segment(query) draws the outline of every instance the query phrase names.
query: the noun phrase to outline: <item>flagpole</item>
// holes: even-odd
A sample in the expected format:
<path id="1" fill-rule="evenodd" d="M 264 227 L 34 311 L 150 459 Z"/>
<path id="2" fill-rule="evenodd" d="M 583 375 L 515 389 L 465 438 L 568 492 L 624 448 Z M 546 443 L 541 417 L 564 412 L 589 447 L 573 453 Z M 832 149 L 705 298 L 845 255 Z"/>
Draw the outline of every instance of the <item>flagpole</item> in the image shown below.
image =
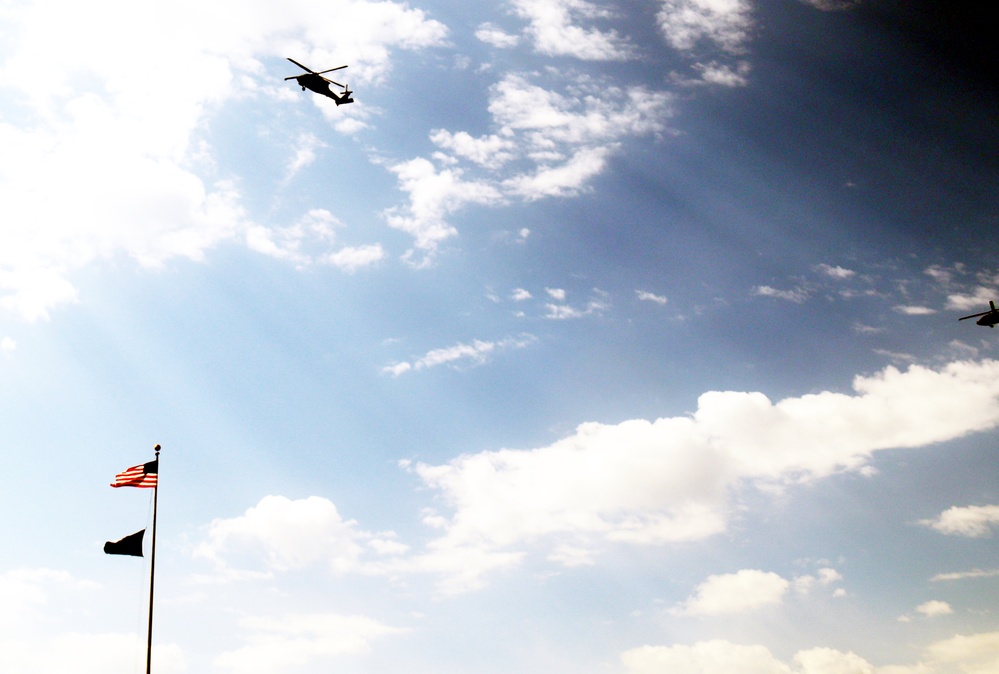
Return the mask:
<path id="1" fill-rule="evenodd" d="M 149 598 L 147 642 L 146 669 L 146 674 L 151 674 L 151 659 L 153 616 L 154 581 L 155 569 L 157 502 L 158 493 L 159 471 L 159 457 L 161 448 L 158 443 L 154 448 L 157 467 L 157 481 L 154 490 L 153 516 L 152 527 L 151 552 Z"/>

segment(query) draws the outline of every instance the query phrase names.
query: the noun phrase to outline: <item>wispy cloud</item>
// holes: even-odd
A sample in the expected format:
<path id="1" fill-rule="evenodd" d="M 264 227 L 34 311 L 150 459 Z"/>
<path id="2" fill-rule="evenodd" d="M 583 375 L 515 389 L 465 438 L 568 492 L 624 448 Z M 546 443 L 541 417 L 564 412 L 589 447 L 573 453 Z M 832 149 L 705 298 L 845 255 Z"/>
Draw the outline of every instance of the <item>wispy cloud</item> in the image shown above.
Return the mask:
<path id="1" fill-rule="evenodd" d="M 974 578 L 986 578 L 999 577 L 999 569 L 984 570 L 980 569 L 973 569 L 973 570 L 961 572 L 953 572 L 937 574 L 930 579 L 934 582 L 962 580 Z"/>
<path id="2" fill-rule="evenodd" d="M 910 316 L 916 316 L 931 315 L 937 313 L 934 309 L 928 307 L 915 305 L 897 305 L 892 309 L 899 313 Z"/>
<path id="3" fill-rule="evenodd" d="M 785 290 L 774 288 L 770 286 L 756 286 L 753 290 L 754 295 L 773 298 L 788 301 L 799 304 L 804 302 L 809 298 L 810 293 L 807 289 L 800 287 Z"/>
<path id="4" fill-rule="evenodd" d="M 501 350 L 524 348 L 534 343 L 537 339 L 532 335 L 525 334 L 515 338 L 512 337 L 497 341 L 474 340 L 469 343 L 459 343 L 449 347 L 431 350 L 421 357 L 411 362 L 400 362 L 382 368 L 383 373 L 399 376 L 408 372 L 431 368 L 442 365 L 466 362 L 474 364 L 481 364 L 487 361 L 491 355 Z"/>
<path id="5" fill-rule="evenodd" d="M 438 149 L 430 158 L 420 157 L 390 165 L 388 169 L 398 176 L 400 189 L 408 195 L 408 204 L 391 207 L 384 214 L 389 225 L 413 235 L 415 248 L 410 257 L 420 252 L 430 256 L 443 241 L 457 235 L 457 230 L 449 221 L 449 217 L 468 205 L 500 205 L 513 200 L 530 201 L 554 197 L 569 197 L 585 191 L 590 180 L 605 169 L 608 158 L 625 138 L 661 133 L 671 112 L 672 95 L 639 86 L 626 87 L 576 75 L 554 80 L 551 89 L 535 82 L 545 76 L 509 73 L 490 88 L 488 109 L 494 130 L 478 137 L 461 130 L 436 129 L 430 133 L 430 139 Z"/>
<path id="6" fill-rule="evenodd" d="M 639 300 L 652 302 L 661 305 L 665 305 L 669 302 L 665 296 L 657 295 L 651 292 L 640 290 L 636 290 L 636 295 Z"/>

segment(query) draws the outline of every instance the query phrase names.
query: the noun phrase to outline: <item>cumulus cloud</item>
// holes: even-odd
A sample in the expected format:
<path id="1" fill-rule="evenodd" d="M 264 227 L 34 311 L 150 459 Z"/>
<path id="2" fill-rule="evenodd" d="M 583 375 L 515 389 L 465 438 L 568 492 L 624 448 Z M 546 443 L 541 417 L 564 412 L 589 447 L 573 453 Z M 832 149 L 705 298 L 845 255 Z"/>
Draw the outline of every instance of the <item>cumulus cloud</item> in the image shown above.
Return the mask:
<path id="1" fill-rule="evenodd" d="M 925 649 L 922 661 L 913 665 L 893 665 L 877 667 L 855 653 L 820 647 L 798 651 L 789 662 L 780 661 L 766 646 L 737 644 L 723 640 L 704 641 L 689 645 L 654 646 L 648 645 L 626 651 L 619 656 L 626 674 L 660 674 L 666 671 L 675 674 L 948 674 L 952 672 L 985 673 L 999 670 L 999 632 L 955 636 L 933 643 Z"/>
<path id="2" fill-rule="evenodd" d="M 817 648 L 798 652 L 793 659 L 793 666 L 781 662 L 763 645 L 741 645 L 722 640 L 711 640 L 688 645 L 660 646 L 645 646 L 624 652 L 620 658 L 627 674 L 659 674 L 664 671 L 673 674 L 838 674 L 848 672 L 852 674 L 874 674 L 875 668 L 864 659 L 851 652 L 843 652 L 826 648 Z"/>
<path id="3" fill-rule="evenodd" d="M 575 433 L 548 446 L 527 450 L 504 449 L 463 455 L 442 464 L 401 462 L 440 498 L 421 518 L 436 536 L 420 549 L 411 549 L 392 534 L 374 534 L 343 518 L 332 503 L 318 496 L 296 501 L 270 495 L 238 517 L 212 521 L 193 555 L 212 561 L 218 578 L 261 576 L 320 564 L 335 572 L 437 574 L 438 590 L 449 595 L 483 586 L 489 573 L 519 565 L 528 554 L 539 550 L 553 563 L 574 566 L 592 563 L 601 549 L 613 544 L 650 545 L 702 540 L 727 530 L 735 494 L 748 486 L 778 487 L 814 481 L 841 471 L 862 469 L 874 452 L 893 448 L 922 447 L 999 425 L 999 361 L 954 362 L 939 369 L 914 366 L 903 372 L 891 367 L 854 381 L 852 394 L 825 392 L 772 402 L 761 393 L 709 392 L 702 395 L 692 415 L 609 424 L 584 423 Z M 802 595 L 842 580 L 837 570 L 824 566 L 812 574 L 786 579 L 771 572 L 751 569 L 708 577 L 676 611 L 692 615 L 735 613 L 779 603 L 790 588 Z M 462 348 L 428 352 L 422 368 L 481 356 L 490 350 L 474 344 Z"/>
<path id="4" fill-rule="evenodd" d="M 629 43 L 614 30 L 604 30 L 591 26 L 582 26 L 582 22 L 612 18 L 612 13 L 597 3 L 586 0 L 512 0 L 515 13 L 529 22 L 527 33 L 531 39 L 537 52 L 551 56 L 569 56 L 583 60 L 598 61 L 625 60 L 632 56 L 633 50 Z"/>
<path id="5" fill-rule="evenodd" d="M 732 574 L 716 575 L 711 576 L 698 586 L 694 594 L 673 611 L 677 613 L 696 616 L 740 613 L 757 609 L 769 605 L 780 604 L 784 595 L 790 586 L 790 582 L 775 573 L 756 570 L 742 570 Z"/>
<path id="6" fill-rule="evenodd" d="M 930 600 L 916 607 L 916 611 L 927 617 L 935 617 L 943 615 L 949 615 L 953 613 L 952 607 L 946 602 L 938 600 Z"/>
<path id="7" fill-rule="evenodd" d="M 682 51 L 691 51 L 702 42 L 708 42 L 728 52 L 741 53 L 752 29 L 751 6 L 744 0 L 664 0 L 657 17 L 660 29 L 668 43 L 676 49 Z"/>
<path id="8" fill-rule="evenodd" d="M 452 550 L 467 556 L 469 547 L 491 552 L 518 551 L 531 542 L 550 541 L 550 546 L 598 547 L 601 541 L 650 545 L 704 539 L 727 529 L 732 495 L 745 484 L 776 485 L 813 481 L 840 471 L 862 468 L 874 452 L 891 448 L 921 447 L 999 425 L 999 361 L 955 362 L 937 370 L 913 365 L 906 372 L 890 367 L 874 375 L 854 379 L 854 394 L 826 392 L 772 402 L 763 393 L 711 392 L 703 394 L 693 415 L 613 424 L 584 423 L 574 434 L 548 446 L 527 450 L 506 449 L 463 455 L 441 465 L 419 463 L 411 467 L 426 485 L 439 493 L 444 507 L 432 517 L 443 536 L 435 543 L 438 556 Z"/>
<path id="9" fill-rule="evenodd" d="M 920 520 L 920 524 L 928 526 L 946 535 L 955 535 L 973 538 L 987 536 L 991 534 L 992 527 L 999 526 L 999 505 L 987 505 L 983 506 L 952 507 L 940 514 L 937 518 Z"/>
<path id="10" fill-rule="evenodd" d="M 282 496 L 267 496 L 241 516 L 215 519 L 206 527 L 205 538 L 193 551 L 194 557 L 207 559 L 213 562 L 219 570 L 227 572 L 236 564 L 262 566 L 269 571 L 283 571 L 302 568 L 320 562 L 337 571 L 355 570 L 364 548 L 364 543 L 372 535 L 356 528 L 356 522 L 342 519 L 334 504 L 326 499 L 314 496 L 299 500 L 292 500 Z"/>
<path id="11" fill-rule="evenodd" d="M 160 267 L 175 258 L 203 259 L 207 252 L 223 242 L 259 237 L 261 224 L 249 221 L 237 181 L 212 178 L 212 148 L 198 141 L 199 134 L 222 104 L 239 96 L 271 94 L 257 84 L 263 60 L 290 50 L 322 63 L 349 54 L 362 77 L 374 82 L 387 72 L 393 49 L 419 49 L 444 43 L 447 28 L 404 3 L 334 0 L 321 5 L 293 0 L 272 13 L 266 5 L 248 6 L 228 0 L 208 4 L 185 0 L 170 4 L 98 0 L 85 5 L 45 0 L 9 7 L 0 19 L 8 47 L 0 63 L 0 85 L 8 92 L 0 135 L 0 200 L 4 205 L 4 226 L 0 230 L 0 307 L 28 321 L 45 320 L 53 308 L 78 298 L 71 278 L 83 267 L 116 258 L 130 258 L 145 267 Z M 286 169 L 289 178 L 314 159 L 317 143 L 305 135 Z M 46 72 L 45 86 L 38 86 L 37 72 Z M 337 29 L 349 22 L 350 32 Z"/>

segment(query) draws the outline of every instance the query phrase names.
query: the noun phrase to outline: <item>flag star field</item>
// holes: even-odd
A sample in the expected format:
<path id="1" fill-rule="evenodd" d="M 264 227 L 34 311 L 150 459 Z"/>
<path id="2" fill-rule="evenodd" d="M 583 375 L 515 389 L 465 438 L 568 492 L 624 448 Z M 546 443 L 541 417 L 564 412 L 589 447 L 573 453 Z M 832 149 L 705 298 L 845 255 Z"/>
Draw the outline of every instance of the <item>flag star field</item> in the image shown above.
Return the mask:
<path id="1" fill-rule="evenodd" d="M 889 0 L 216 0 L 197 2 L 17 0 L 0 3 L 0 539 L 0 673 L 48 674 L 144 671 L 154 503 L 156 552 L 152 670 L 159 674 L 443 674 L 998 674 L 999 661 L 999 332 L 966 319 L 999 300 L 999 100 L 995 22 L 976 4 Z M 349 86 L 354 103 L 340 105 L 289 80 L 306 72 L 291 60 Z M 145 554 L 112 544 L 145 529 Z M 111 489 L 122 471 L 152 489 Z"/>

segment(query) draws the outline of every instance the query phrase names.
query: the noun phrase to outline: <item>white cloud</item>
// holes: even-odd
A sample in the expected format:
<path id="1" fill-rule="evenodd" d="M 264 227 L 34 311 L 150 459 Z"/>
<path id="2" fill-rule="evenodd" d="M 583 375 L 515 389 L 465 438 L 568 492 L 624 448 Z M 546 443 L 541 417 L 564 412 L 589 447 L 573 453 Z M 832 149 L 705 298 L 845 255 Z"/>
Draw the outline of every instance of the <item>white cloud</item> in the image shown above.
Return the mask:
<path id="1" fill-rule="evenodd" d="M 753 294 L 758 296 L 769 297 L 788 301 L 799 304 L 807 300 L 810 294 L 806 289 L 800 287 L 788 290 L 782 290 L 774 288 L 770 286 L 758 286 L 753 289 Z"/>
<path id="2" fill-rule="evenodd" d="M 516 149 L 514 141 L 509 138 L 493 135 L 476 138 L 463 131 L 454 133 L 441 129 L 431 133 L 430 138 L 433 143 L 443 149 L 451 151 L 455 156 L 466 159 L 486 168 L 498 168 L 516 156 Z"/>
<path id="3" fill-rule="evenodd" d="M 327 255 L 323 261 L 336 267 L 348 273 L 353 273 L 361 268 L 369 266 L 385 258 L 385 253 L 380 244 L 370 244 L 365 246 L 345 247 Z"/>
<path id="4" fill-rule="evenodd" d="M 566 298 L 566 290 L 559 288 L 545 288 L 547 294 L 553 299 L 559 301 L 564 301 Z"/>
<path id="5" fill-rule="evenodd" d="M 606 302 L 600 299 L 591 299 L 583 309 L 563 304 L 555 304 L 549 303 L 545 305 L 546 312 L 545 317 L 554 320 L 559 320 L 576 319 L 600 313 L 606 310 L 609 306 Z"/>
<path id="6" fill-rule="evenodd" d="M 744 0 L 664 0 L 657 17 L 661 31 L 669 44 L 679 51 L 691 51 L 702 41 L 712 42 L 716 46 L 730 53 L 742 53 L 752 28 L 751 5 Z"/>
<path id="7" fill-rule="evenodd" d="M 463 131 L 434 130 L 429 137 L 438 149 L 431 159 L 420 157 L 388 166 L 398 176 L 400 189 L 408 195 L 408 205 L 391 208 L 384 213 L 389 225 L 413 235 L 417 250 L 430 254 L 444 241 L 458 234 L 447 218 L 469 204 L 501 204 L 513 199 L 528 201 L 551 197 L 569 197 L 585 191 L 590 180 L 606 168 L 607 160 L 625 138 L 661 133 L 670 111 L 671 96 L 641 87 L 623 88 L 582 76 L 568 77 L 560 82 L 560 91 L 542 88 L 523 75 L 509 74 L 490 88 L 489 110 L 495 130 L 478 137 Z"/>
<path id="8" fill-rule="evenodd" d="M 4 203 L 4 226 L 0 231 L 0 307 L 28 321 L 46 319 L 52 309 L 78 297 L 71 279 L 81 268 L 116 258 L 131 258 L 144 267 L 158 267 L 177 257 L 201 260 L 209 250 L 223 242 L 243 239 L 254 225 L 245 214 L 237 182 L 212 179 L 212 148 L 196 139 L 222 104 L 239 96 L 272 95 L 273 90 L 257 84 L 264 71 L 260 59 L 293 53 L 310 62 L 338 61 L 349 54 L 361 77 L 373 83 L 387 72 L 392 49 L 415 49 L 444 44 L 446 27 L 402 3 L 333 0 L 318 7 L 303 0 L 251 6 L 229 0 L 209 3 L 181 0 L 168 6 L 149 1 L 99 0 L 86 4 L 42 0 L 9 7 L 0 19 L 7 49 L 0 64 L 0 84 L 7 92 L 0 132 L 0 203 Z M 313 160 L 315 144 L 305 137 L 287 168 L 290 176 Z M 45 72 L 45 86 L 38 86 L 37 72 Z"/>
<path id="9" fill-rule="evenodd" d="M 739 87 L 748 85 L 748 77 L 752 69 L 748 62 L 743 61 L 733 66 L 712 61 L 706 64 L 698 63 L 694 65 L 694 70 L 700 73 L 700 83 L 731 87 Z"/>
<path id="10" fill-rule="evenodd" d="M 644 646 L 621 653 L 620 659 L 628 674 L 660 674 L 665 671 L 674 674 L 790 674 L 790 669 L 780 663 L 766 647 L 759 645 L 742 645 L 720 640 L 698 642 L 691 646 L 684 645 L 664 646 Z"/>
<path id="11" fill-rule="evenodd" d="M 370 651 L 372 642 L 377 638 L 406 632 L 407 630 L 390 626 L 364 616 L 347 616 L 328 613 L 290 614 L 279 617 L 247 617 L 240 620 L 240 627 L 249 632 L 246 646 L 220 654 L 213 663 L 223 669 L 244 674 L 264 674 L 304 666 L 322 666 L 336 656 L 361 654 Z"/>
<path id="12" fill-rule="evenodd" d="M 574 544 L 581 535 L 594 545 L 609 541 L 647 545 L 702 539 L 726 530 L 732 494 L 746 483 L 769 485 L 811 481 L 845 470 L 860 470 L 875 451 L 892 448 L 921 447 L 999 425 L 999 361 L 954 362 L 938 370 L 914 366 L 903 372 L 890 367 L 872 376 L 855 378 L 853 395 L 825 392 L 772 402 L 761 393 L 709 392 L 702 395 L 692 416 L 627 421 L 617 424 L 584 423 L 573 434 L 549 446 L 528 450 L 502 450 L 463 455 L 441 465 L 417 464 L 413 468 L 426 485 L 438 491 L 447 510 L 433 514 L 443 533 L 436 545 L 437 554 L 474 547 L 494 553 L 534 543 L 554 546 Z"/>
<path id="13" fill-rule="evenodd" d="M 504 181 L 503 185 L 509 193 L 529 201 L 558 196 L 572 196 L 581 192 L 592 178 L 603 171 L 608 156 L 614 149 L 613 145 L 603 147 L 588 147 L 577 150 L 573 155 L 563 162 L 554 166 L 541 165 L 532 174 L 521 174 Z"/>
<path id="14" fill-rule="evenodd" d="M 619 657 L 626 674 L 736 674 L 949 674 L 960 671 L 969 674 L 989 674 L 999 670 L 999 632 L 959 635 L 933 643 L 925 649 L 923 660 L 915 665 L 875 666 L 857 654 L 821 647 L 798 651 L 789 664 L 779 660 L 766 646 L 737 644 L 724 640 L 701 641 L 692 645 L 644 646 L 623 652 Z"/>
<path id="15" fill-rule="evenodd" d="M 531 293 L 525 289 L 521 288 L 516 288 L 511 295 L 511 299 L 518 302 L 527 300 L 532 298 Z"/>
<path id="16" fill-rule="evenodd" d="M 355 528 L 356 522 L 343 520 L 332 502 L 315 495 L 298 501 L 281 496 L 265 496 L 257 505 L 248 509 L 243 515 L 227 519 L 221 518 L 213 520 L 206 528 L 205 539 L 193 551 L 193 556 L 211 560 L 224 573 L 234 566 L 231 560 L 237 557 L 241 565 L 262 565 L 272 572 L 303 568 L 322 561 L 336 571 L 356 570 L 363 550 L 362 543 L 371 535 Z"/>
<path id="17" fill-rule="evenodd" d="M 475 37 L 481 41 L 498 48 L 511 48 L 517 45 L 521 39 L 518 36 L 507 33 L 491 23 L 484 23 L 479 26 L 475 33 Z"/>
<path id="18" fill-rule="evenodd" d="M 989 578 L 999 576 L 999 569 L 984 570 L 980 569 L 974 569 L 969 571 L 945 573 L 938 574 L 931 578 L 932 582 L 962 580 L 972 578 Z"/>
<path id="19" fill-rule="evenodd" d="M 535 338 L 531 335 L 522 335 L 517 338 L 507 338 L 496 342 L 490 341 L 474 340 L 470 343 L 459 343 L 450 347 L 431 350 L 427 354 L 411 363 L 403 362 L 384 367 L 382 372 L 398 376 L 407 372 L 460 362 L 484 363 L 495 351 L 512 348 L 524 348 L 535 342 Z"/>
<path id="20" fill-rule="evenodd" d="M 512 0 L 515 13 L 530 22 L 527 31 L 537 52 L 551 56 L 569 56 L 580 59 L 594 61 L 625 60 L 632 56 L 633 50 L 626 40 L 612 30 L 607 31 L 579 25 L 580 20 L 607 19 L 612 17 L 611 12 L 588 0 Z"/>
<path id="21" fill-rule="evenodd" d="M 946 602 L 938 600 L 931 600 L 917 606 L 915 610 L 927 617 L 935 617 L 943 615 L 949 615 L 953 613 L 952 607 Z"/>
<path id="22" fill-rule="evenodd" d="M 951 638 L 934 643 L 927 650 L 928 660 L 940 667 L 939 671 L 944 672 L 962 671 L 968 674 L 989 674 L 999 671 L 999 631 L 966 635 L 957 635 Z"/>
<path id="23" fill-rule="evenodd" d="M 824 263 L 817 266 L 817 270 L 821 273 L 834 279 L 841 280 L 850 279 L 856 275 L 855 271 L 838 266 L 832 266 Z"/>
<path id="24" fill-rule="evenodd" d="M 999 289 L 991 285 L 989 286 L 977 286 L 972 293 L 968 294 L 957 293 L 948 296 L 946 308 L 951 310 L 970 311 L 984 311 L 989 309 L 989 302 L 999 299 Z"/>
<path id="25" fill-rule="evenodd" d="M 935 519 L 928 519 L 920 520 L 920 524 L 926 525 L 944 534 L 968 537 L 984 537 L 990 535 L 992 527 L 999 526 L 999 505 L 987 505 L 983 506 L 952 507 L 942 513 Z"/>
<path id="26" fill-rule="evenodd" d="M 459 169 L 444 169 L 439 171 L 428 159 L 417 158 L 389 167 L 399 178 L 401 190 L 409 194 L 409 204 L 405 209 L 393 208 L 386 211 L 385 215 L 388 225 L 414 236 L 416 248 L 426 251 L 434 251 L 439 243 L 457 234 L 457 230 L 444 220 L 448 215 L 469 203 L 487 204 L 499 202 L 502 196 L 496 187 L 484 181 L 467 181 L 462 179 L 463 172 Z"/>
<path id="27" fill-rule="evenodd" d="M 639 290 L 635 290 L 637 298 L 642 301 L 649 301 L 660 305 L 664 305 L 668 303 L 668 299 L 664 296 L 658 295 L 647 291 Z"/>
<path id="28" fill-rule="evenodd" d="M 922 306 L 906 305 L 899 305 L 894 307 L 894 310 L 905 315 L 915 316 L 932 315 L 936 313 L 934 309 Z"/>
<path id="29" fill-rule="evenodd" d="M 791 583 L 775 573 L 756 570 L 741 570 L 736 573 L 710 576 L 697 587 L 694 594 L 674 611 L 679 614 L 700 616 L 739 613 L 755 610 L 765 606 L 780 604 Z"/>
<path id="30" fill-rule="evenodd" d="M 843 579 L 839 572 L 831 568 L 825 567 L 818 569 L 818 576 L 806 575 L 795 577 L 792 582 L 796 591 L 801 594 L 808 594 L 817 586 L 828 586 Z M 838 588 L 834 592 L 834 596 L 841 596 L 842 592 L 842 588 Z"/>
<path id="31" fill-rule="evenodd" d="M 0 351 L 6 353 L 10 353 L 16 350 L 17 345 L 15 340 L 8 336 L 4 336 L 0 341 Z"/>

